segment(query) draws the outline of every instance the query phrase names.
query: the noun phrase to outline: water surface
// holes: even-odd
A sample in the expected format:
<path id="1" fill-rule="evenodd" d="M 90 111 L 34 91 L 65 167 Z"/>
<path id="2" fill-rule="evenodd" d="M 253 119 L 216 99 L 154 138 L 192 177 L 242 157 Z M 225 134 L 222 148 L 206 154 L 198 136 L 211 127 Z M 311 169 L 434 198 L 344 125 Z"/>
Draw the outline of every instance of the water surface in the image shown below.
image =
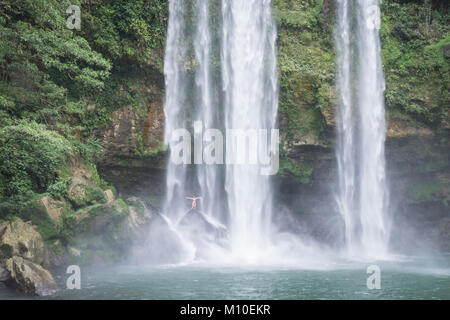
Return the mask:
<path id="1" fill-rule="evenodd" d="M 368 264 L 359 263 L 335 265 L 333 270 L 311 270 L 249 267 L 245 268 L 225 268 L 198 266 L 167 266 L 163 267 L 127 266 L 92 268 L 82 268 L 82 290 L 63 290 L 56 296 L 50 299 L 184 299 L 194 300 L 199 299 L 257 299 L 261 300 L 272 299 L 302 300 L 309 299 L 450 299 L 450 265 L 447 258 L 445 263 L 437 267 L 430 264 L 426 261 L 382 262 L 378 263 L 381 269 L 381 290 L 368 290 L 366 283 L 368 275 L 366 271 Z M 31 298 L 8 290 L 1 289 L 0 299 L 29 299 Z M 59 287 L 63 288 L 68 275 L 60 274 L 55 277 Z"/>

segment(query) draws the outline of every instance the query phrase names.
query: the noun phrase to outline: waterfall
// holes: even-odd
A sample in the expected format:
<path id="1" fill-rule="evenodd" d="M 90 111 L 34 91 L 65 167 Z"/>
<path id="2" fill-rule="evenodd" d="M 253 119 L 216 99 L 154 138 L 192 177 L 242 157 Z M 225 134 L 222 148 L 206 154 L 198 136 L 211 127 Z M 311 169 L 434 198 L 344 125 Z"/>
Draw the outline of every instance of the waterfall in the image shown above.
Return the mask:
<path id="1" fill-rule="evenodd" d="M 339 95 L 338 100 L 339 109 L 338 110 L 338 149 L 337 158 L 339 177 L 339 193 L 338 204 L 339 210 L 343 217 L 345 224 L 345 238 L 350 249 L 353 245 L 355 230 L 355 219 L 356 221 L 354 200 L 355 188 L 355 161 L 354 138 L 354 126 L 352 100 L 351 85 L 351 72 L 350 67 L 351 55 L 350 40 L 351 26 L 349 14 L 350 0 L 339 0 L 337 11 L 338 17 L 337 21 L 336 44 L 338 59 L 337 83 L 336 84 Z"/>
<path id="2" fill-rule="evenodd" d="M 203 135 L 207 129 L 226 130 L 226 164 L 208 164 L 193 156 L 193 166 L 186 164 L 178 165 L 174 159 L 180 155 L 171 151 L 167 167 L 167 194 L 163 214 L 171 220 L 176 228 L 179 221 L 185 217 L 190 205 L 185 198 L 193 193 L 202 197 L 199 210 L 203 220 L 212 227 L 226 225 L 228 230 L 227 245 L 233 257 L 251 259 L 254 254 L 263 254 L 268 242 L 272 208 L 272 195 L 269 176 L 262 174 L 263 165 L 259 160 L 255 163 L 250 161 L 252 151 L 256 151 L 257 155 L 268 154 L 267 141 L 276 124 L 278 100 L 278 89 L 276 55 L 276 28 L 272 13 L 270 0 L 227 0 L 219 1 L 197 0 L 193 1 L 169 0 L 170 13 L 164 71 L 166 82 L 165 113 L 165 143 L 173 151 L 179 142 L 171 139 L 172 132 L 181 128 L 194 130 L 194 155 L 203 154 L 202 149 L 212 141 Z M 215 242 L 214 237 L 202 237 L 197 228 L 182 241 L 197 243 L 197 251 L 212 246 L 204 242 Z M 244 147 L 235 145 L 240 138 L 227 133 L 233 129 L 244 134 Z M 221 33 L 216 41 L 214 31 Z M 232 163 L 232 159 L 245 160 Z M 252 149 L 254 141 L 256 149 Z M 257 137 L 251 134 L 257 132 Z"/>
<path id="3" fill-rule="evenodd" d="M 171 0 L 169 3 L 169 16 L 168 31 L 164 65 L 165 83 L 166 90 L 164 111 L 165 115 L 165 144 L 172 147 L 171 135 L 173 131 L 179 128 L 186 128 L 185 118 L 186 112 L 183 108 L 186 104 L 186 99 L 188 88 L 187 84 L 188 80 L 188 76 L 186 68 L 186 57 L 189 46 L 188 42 L 184 41 L 187 35 L 185 8 L 184 0 Z M 185 202 L 181 201 L 185 196 L 187 173 L 186 166 L 176 165 L 172 159 L 172 152 L 167 165 L 167 171 L 166 180 L 167 188 L 165 206 L 163 212 L 171 216 L 179 217 L 185 209 Z"/>
<path id="4" fill-rule="evenodd" d="M 383 95 L 385 85 L 381 59 L 381 49 L 379 32 L 380 20 L 380 0 L 360 0 L 356 1 L 338 0 L 336 39 L 338 58 L 337 88 L 339 93 L 338 104 L 338 141 L 337 152 L 339 179 L 338 207 L 345 223 L 345 235 L 347 246 L 351 254 L 379 258 L 386 256 L 389 234 L 388 217 L 386 213 L 388 206 L 384 148 L 386 132 L 384 100 Z"/>
<path id="5" fill-rule="evenodd" d="M 278 102 L 277 91 L 277 76 L 275 43 L 276 37 L 276 28 L 272 17 L 270 0 L 229 0 L 222 3 L 223 23 L 222 68 L 223 74 L 223 88 L 225 95 L 224 104 L 226 127 L 230 129 L 271 129 L 275 127 L 276 114 Z M 247 257 L 262 251 L 269 236 L 269 228 L 271 220 L 272 202 L 269 177 L 261 175 L 259 165 L 226 165 L 226 187 L 230 217 L 231 245 L 234 252 Z M 236 157 L 242 157 L 245 150 L 237 149 Z"/>

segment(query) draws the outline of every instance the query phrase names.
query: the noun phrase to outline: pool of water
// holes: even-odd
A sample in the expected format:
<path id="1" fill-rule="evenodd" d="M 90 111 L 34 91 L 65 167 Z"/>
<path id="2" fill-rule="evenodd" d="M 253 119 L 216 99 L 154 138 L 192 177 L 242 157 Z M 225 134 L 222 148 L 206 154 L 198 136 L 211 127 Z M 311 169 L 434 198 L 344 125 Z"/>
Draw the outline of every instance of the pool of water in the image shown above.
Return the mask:
<path id="1" fill-rule="evenodd" d="M 367 286 L 367 279 L 370 275 L 367 271 L 368 263 L 357 263 L 337 264 L 331 268 L 322 270 L 311 270 L 288 268 L 229 267 L 225 268 L 202 266 L 122 266 L 81 269 L 81 290 L 62 289 L 55 297 L 39 298 L 22 295 L 10 290 L 0 289 L 0 299 L 173 299 L 190 300 L 203 299 L 255 299 L 259 300 L 274 299 L 387 299 L 450 299 L 450 265 L 447 260 L 438 267 L 429 263 L 405 261 L 401 262 L 377 262 L 380 269 L 381 289 L 369 290 Z M 54 276 L 60 288 L 64 288 L 68 275 L 63 273 Z"/>

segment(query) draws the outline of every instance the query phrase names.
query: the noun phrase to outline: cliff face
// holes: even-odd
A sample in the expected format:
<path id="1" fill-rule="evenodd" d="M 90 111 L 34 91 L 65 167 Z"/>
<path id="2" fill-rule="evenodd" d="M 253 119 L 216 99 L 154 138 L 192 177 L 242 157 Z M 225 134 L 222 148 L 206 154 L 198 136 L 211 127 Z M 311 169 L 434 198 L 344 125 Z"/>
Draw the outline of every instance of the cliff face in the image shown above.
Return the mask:
<path id="1" fill-rule="evenodd" d="M 335 13 L 335 1 L 274 0 L 273 5 L 278 27 L 278 60 L 280 80 L 279 126 L 281 131 L 283 155 L 280 174 L 288 173 L 296 175 L 305 182 L 312 173 L 311 158 L 302 160 L 294 149 L 300 147 L 333 147 L 335 132 L 335 63 L 333 26 Z M 382 22 L 383 58 L 387 87 L 385 92 L 388 121 L 388 137 L 425 136 L 435 135 L 448 137 L 449 109 L 448 85 L 449 73 L 449 46 L 448 7 L 437 1 L 423 3 L 392 1 L 382 4 Z M 154 159 L 162 150 L 164 118 L 163 106 L 164 92 L 162 68 L 163 56 L 161 46 L 153 61 L 142 66 L 150 69 L 152 81 L 148 81 L 141 73 L 136 74 L 132 87 L 118 86 L 120 92 L 129 90 L 140 98 L 118 107 L 110 115 L 110 124 L 104 129 L 100 130 L 98 135 L 104 143 L 105 152 L 100 161 L 101 165 L 153 167 L 162 167 L 163 163 Z M 168 14 L 165 10 L 160 15 Z"/>
<path id="2" fill-rule="evenodd" d="M 420 221 L 429 219 L 435 233 L 446 224 L 442 221 L 448 208 L 448 143 L 449 117 L 448 113 L 449 45 L 448 8 L 438 1 L 421 3 L 396 1 L 383 2 L 382 11 L 383 26 L 380 31 L 383 44 L 383 60 L 387 87 L 385 92 L 388 122 L 387 159 L 391 184 L 392 210 L 396 212 L 395 218 L 416 227 Z M 300 215 L 313 235 L 331 240 L 338 234 L 329 234 L 327 226 L 340 224 L 335 205 L 336 164 L 333 146 L 335 138 L 335 61 L 333 31 L 335 1 L 274 0 L 274 11 L 278 25 L 278 51 L 280 83 L 279 125 L 282 138 L 282 154 L 280 171 L 275 180 L 280 189 L 279 200 Z M 136 193 L 159 204 L 164 192 L 164 166 L 161 144 L 163 137 L 163 89 L 161 85 L 151 98 L 137 108 L 126 106 L 115 111 L 111 116 L 112 124 L 100 134 L 106 145 L 106 151 L 100 162 L 104 177 L 119 188 L 125 195 Z M 434 218 L 426 215 L 426 207 L 434 210 Z M 159 72 L 159 83 L 163 83 L 163 75 Z"/>

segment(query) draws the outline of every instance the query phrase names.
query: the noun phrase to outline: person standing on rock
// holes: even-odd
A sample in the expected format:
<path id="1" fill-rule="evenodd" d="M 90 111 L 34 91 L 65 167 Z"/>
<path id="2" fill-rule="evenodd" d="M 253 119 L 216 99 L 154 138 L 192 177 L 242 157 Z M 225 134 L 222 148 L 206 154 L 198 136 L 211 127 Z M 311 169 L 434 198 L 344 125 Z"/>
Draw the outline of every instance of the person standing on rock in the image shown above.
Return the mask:
<path id="1" fill-rule="evenodd" d="M 195 210 L 196 210 L 197 206 L 197 200 L 201 200 L 203 198 L 199 197 L 186 197 L 186 199 L 191 200 L 192 200 L 192 206 L 190 210 L 190 211 Z"/>

